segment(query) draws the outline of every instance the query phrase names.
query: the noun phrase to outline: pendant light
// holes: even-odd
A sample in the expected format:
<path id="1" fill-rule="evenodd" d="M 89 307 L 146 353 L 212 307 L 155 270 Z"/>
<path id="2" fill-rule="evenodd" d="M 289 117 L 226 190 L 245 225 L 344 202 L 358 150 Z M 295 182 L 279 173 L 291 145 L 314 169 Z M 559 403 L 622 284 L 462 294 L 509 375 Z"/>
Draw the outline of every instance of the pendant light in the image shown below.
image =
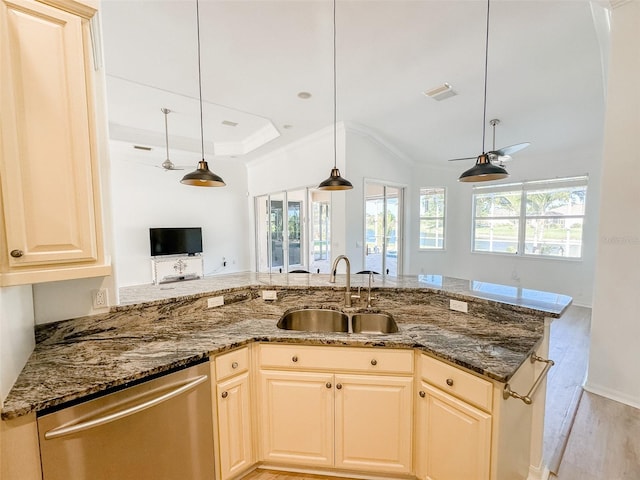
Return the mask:
<path id="1" fill-rule="evenodd" d="M 333 102 L 334 124 L 333 140 L 334 154 L 334 165 L 328 178 L 319 184 L 318 189 L 323 190 L 348 190 L 353 188 L 353 185 L 347 180 L 341 177 L 339 169 L 337 167 L 337 109 L 336 64 L 336 0 L 333 0 Z"/>
<path id="2" fill-rule="evenodd" d="M 502 167 L 491 163 L 489 155 L 485 151 L 486 117 L 487 93 L 488 63 L 489 27 L 490 0 L 487 0 L 486 32 L 485 53 L 484 82 L 483 124 L 482 131 L 482 154 L 478 156 L 475 165 L 461 174 L 458 180 L 461 182 L 477 182 L 503 179 L 509 176 L 508 172 Z"/>
<path id="3" fill-rule="evenodd" d="M 199 15 L 199 5 L 198 0 L 196 0 L 197 36 L 198 79 L 199 93 L 200 119 L 201 148 L 202 160 L 199 162 L 196 170 L 187 174 L 182 178 L 181 183 L 192 186 L 211 187 L 220 187 L 226 185 L 222 178 L 209 170 L 207 162 L 205 161 L 204 148 L 203 115 L 202 85 L 201 62 L 200 22 Z"/>

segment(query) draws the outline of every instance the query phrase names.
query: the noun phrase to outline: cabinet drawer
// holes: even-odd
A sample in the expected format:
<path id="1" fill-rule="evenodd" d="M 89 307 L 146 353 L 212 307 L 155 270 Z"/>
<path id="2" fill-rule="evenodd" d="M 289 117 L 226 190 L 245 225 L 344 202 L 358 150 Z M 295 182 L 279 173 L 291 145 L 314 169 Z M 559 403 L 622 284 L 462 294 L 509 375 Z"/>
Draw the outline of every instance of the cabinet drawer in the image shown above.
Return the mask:
<path id="1" fill-rule="evenodd" d="M 437 387 L 442 390 L 452 394 L 490 413 L 492 406 L 492 383 L 426 355 L 421 355 L 420 364 L 420 372 L 422 379 Z"/>
<path id="2" fill-rule="evenodd" d="M 313 346 L 290 345 L 284 344 L 260 344 L 260 364 L 261 368 L 344 371 L 351 371 L 375 373 L 388 373 L 409 374 L 413 373 L 413 350 L 361 348 L 347 347 Z"/>
<path id="3" fill-rule="evenodd" d="M 248 347 L 243 347 L 224 354 L 220 355 L 215 358 L 215 369 L 216 381 L 220 381 L 237 374 L 247 371 L 249 368 L 249 351 Z"/>

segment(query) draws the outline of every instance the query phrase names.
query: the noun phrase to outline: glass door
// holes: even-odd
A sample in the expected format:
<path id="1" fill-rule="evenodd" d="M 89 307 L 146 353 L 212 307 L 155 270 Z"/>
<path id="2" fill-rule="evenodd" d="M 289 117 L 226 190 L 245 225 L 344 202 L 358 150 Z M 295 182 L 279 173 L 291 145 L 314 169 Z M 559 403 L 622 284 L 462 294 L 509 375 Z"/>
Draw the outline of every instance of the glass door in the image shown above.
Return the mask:
<path id="1" fill-rule="evenodd" d="M 367 182 L 365 186 L 365 256 L 364 264 L 366 269 L 379 273 L 395 276 L 402 274 L 402 236 L 403 200 L 404 188 L 377 183 Z"/>
<path id="2" fill-rule="evenodd" d="M 303 270 L 313 273 L 319 272 L 328 273 L 330 268 L 330 193 L 307 188 L 303 189 L 255 197 L 256 247 L 256 271 L 261 272 L 269 272 L 280 273 Z"/>

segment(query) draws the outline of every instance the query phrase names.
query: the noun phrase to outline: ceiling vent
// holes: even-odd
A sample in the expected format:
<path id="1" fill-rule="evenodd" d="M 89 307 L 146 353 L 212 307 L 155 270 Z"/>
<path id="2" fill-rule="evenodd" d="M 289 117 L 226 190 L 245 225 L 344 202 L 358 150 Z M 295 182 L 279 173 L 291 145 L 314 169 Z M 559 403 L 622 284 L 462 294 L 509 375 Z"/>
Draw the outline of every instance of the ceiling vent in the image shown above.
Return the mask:
<path id="1" fill-rule="evenodd" d="M 457 95 L 457 92 L 455 92 L 450 84 L 445 83 L 442 85 L 437 87 L 423 92 L 424 95 L 438 101 L 440 101 L 451 97 Z"/>
<path id="2" fill-rule="evenodd" d="M 146 151 L 150 151 L 153 149 L 150 147 L 138 145 L 133 145 L 133 148 L 136 149 Z"/>
<path id="3" fill-rule="evenodd" d="M 221 121 L 222 125 L 233 127 L 235 127 L 239 124 L 236 122 L 231 121 L 227 120 Z"/>

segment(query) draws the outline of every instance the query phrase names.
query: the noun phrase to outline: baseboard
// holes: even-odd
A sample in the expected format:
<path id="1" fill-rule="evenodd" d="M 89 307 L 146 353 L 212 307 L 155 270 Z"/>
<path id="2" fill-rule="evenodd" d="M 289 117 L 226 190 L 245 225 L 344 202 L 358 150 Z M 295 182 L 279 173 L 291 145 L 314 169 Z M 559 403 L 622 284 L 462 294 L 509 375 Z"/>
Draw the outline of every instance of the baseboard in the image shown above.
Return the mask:
<path id="1" fill-rule="evenodd" d="M 537 466 L 530 465 L 529 470 L 529 474 L 526 480 L 548 480 L 549 478 L 550 472 L 546 465 L 545 466 L 543 462 L 541 465 Z"/>
<path id="2" fill-rule="evenodd" d="M 592 384 L 587 380 L 583 387 L 586 391 L 606 398 L 632 407 L 640 410 L 640 399 L 634 397 L 630 397 L 618 391 L 614 390 L 601 386 Z"/>

